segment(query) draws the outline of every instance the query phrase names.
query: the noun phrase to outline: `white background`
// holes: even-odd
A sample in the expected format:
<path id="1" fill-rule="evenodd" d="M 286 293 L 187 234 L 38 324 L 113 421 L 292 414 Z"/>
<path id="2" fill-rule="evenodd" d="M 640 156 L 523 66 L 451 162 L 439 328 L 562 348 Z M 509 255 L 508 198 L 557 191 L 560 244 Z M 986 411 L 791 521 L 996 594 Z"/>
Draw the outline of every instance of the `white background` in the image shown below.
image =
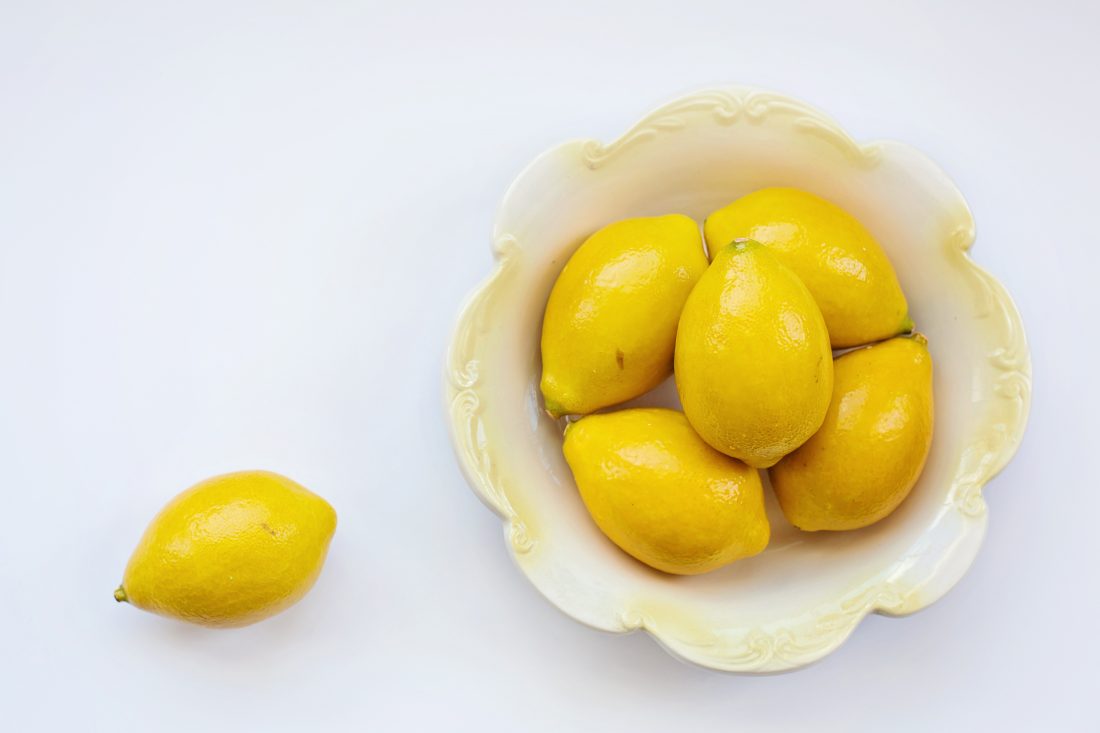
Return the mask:
<path id="1" fill-rule="evenodd" d="M 677 2 L 421 3 L 311 2 L 5 2 L 0 7 L 0 522 L 0 718 L 9 730 L 690 730 L 931 730 L 1098 729 L 1098 647 L 1097 328 L 1099 7 L 1093 2 L 1012 3 Z M 950 173 L 972 204 L 979 230 L 974 256 L 1006 284 L 1023 313 L 1035 363 L 1030 429 L 1015 462 L 987 487 L 990 521 L 986 543 L 970 574 L 942 602 L 908 619 L 869 618 L 839 652 L 810 669 L 767 679 L 727 676 L 680 664 L 643 635 L 615 637 L 581 627 L 544 602 L 510 562 L 496 518 L 469 493 L 456 468 L 443 421 L 440 367 L 449 329 L 463 295 L 489 271 L 491 216 L 510 179 L 541 150 L 570 137 L 612 138 L 649 109 L 682 92 L 722 83 L 748 83 L 796 95 L 829 111 L 857 138 L 894 137 L 924 149 Z M 170 496 L 205 476 L 250 466 L 282 471 L 330 499 L 341 520 L 322 579 L 302 604 L 244 631 L 210 631 L 141 613 L 110 598 L 130 551 L 148 520 Z"/>

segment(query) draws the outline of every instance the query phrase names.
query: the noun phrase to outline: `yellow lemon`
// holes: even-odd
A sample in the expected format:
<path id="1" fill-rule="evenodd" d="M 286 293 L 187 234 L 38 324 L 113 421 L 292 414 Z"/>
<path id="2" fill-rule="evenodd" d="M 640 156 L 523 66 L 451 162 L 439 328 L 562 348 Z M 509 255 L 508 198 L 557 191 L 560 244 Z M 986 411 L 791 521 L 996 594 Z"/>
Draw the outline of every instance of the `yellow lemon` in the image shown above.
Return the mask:
<path id="1" fill-rule="evenodd" d="M 566 431 L 563 450 L 585 504 L 598 527 L 621 549 L 652 568 L 675 574 L 699 574 L 763 551 L 770 537 L 760 478 L 755 470 L 712 449 L 697 436 L 681 412 L 665 409 L 630 409 L 612 413 L 592 415 L 571 424 Z"/>
<path id="2" fill-rule="evenodd" d="M 681 314 L 675 349 L 676 383 L 686 417 L 703 439 L 717 450 L 759 468 L 767 468 L 808 439 L 822 425 L 833 387 L 832 355 L 823 316 L 803 282 L 768 249 L 753 241 L 739 241 L 722 248 L 689 297 Z"/>
<path id="3" fill-rule="evenodd" d="M 704 225 L 705 237 L 712 255 L 737 238 L 749 238 L 765 244 L 804 281 L 822 311 L 834 348 L 856 346 L 888 338 L 912 329 L 907 303 L 891 263 L 877 241 L 861 223 L 841 208 L 817 196 L 793 188 L 768 188 L 749 194 L 710 215 Z"/>
<path id="4" fill-rule="evenodd" d="M 267 471 L 247 471 L 210 478 L 177 495 L 152 521 L 130 559 L 115 598 L 145 610 L 199 624 L 218 627 L 244 626 L 266 618 L 292 606 L 311 588 L 320 573 L 336 523 L 336 513 L 326 501 L 287 478 Z"/>
<path id="5" fill-rule="evenodd" d="M 565 414 L 583 414 L 639 396 L 657 385 L 671 373 L 676 326 L 683 303 L 708 264 L 697 223 L 684 215 L 671 215 L 659 217 L 630 219 L 609 225 L 589 237 L 571 257 L 555 283 L 545 311 L 541 341 L 542 369 L 541 389 L 547 410 L 556 417 Z"/>
<path id="6" fill-rule="evenodd" d="M 932 362 L 924 336 L 896 338 L 837 357 L 832 403 L 822 427 L 810 440 L 770 470 L 771 481 L 781 507 L 790 522 L 803 530 L 846 530 L 865 527 L 886 517 L 906 498 L 922 471 L 931 443 L 933 428 Z"/>

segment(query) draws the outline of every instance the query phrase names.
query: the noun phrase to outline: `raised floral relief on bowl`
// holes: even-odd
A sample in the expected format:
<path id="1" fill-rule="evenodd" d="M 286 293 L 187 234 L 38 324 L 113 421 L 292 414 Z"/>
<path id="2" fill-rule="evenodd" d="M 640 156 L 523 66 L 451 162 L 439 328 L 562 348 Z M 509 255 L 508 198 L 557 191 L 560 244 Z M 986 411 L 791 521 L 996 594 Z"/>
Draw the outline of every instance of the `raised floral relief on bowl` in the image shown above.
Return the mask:
<path id="1" fill-rule="evenodd" d="M 613 633 L 644 629 L 675 655 L 717 670 L 758 673 L 786 671 L 819 659 L 840 645 L 867 613 L 908 614 L 936 601 L 962 577 L 978 551 L 988 519 L 981 489 L 1013 456 L 1026 424 L 1030 384 L 1029 355 L 1019 315 L 1002 285 L 968 258 L 975 227 L 965 200 L 942 170 L 915 149 L 897 142 L 856 143 L 829 117 L 800 101 L 773 93 L 736 87 L 694 93 L 659 108 L 614 142 L 572 141 L 540 155 L 512 184 L 497 215 L 493 244 L 497 269 L 468 299 L 458 320 L 447 357 L 445 387 L 448 418 L 459 463 L 475 493 L 502 518 L 507 545 L 528 578 L 554 605 L 581 622 Z M 892 516 L 868 528 L 847 533 L 803 533 L 788 525 L 767 491 L 774 538 L 764 553 L 703 576 L 673 577 L 650 569 L 621 552 L 601 534 L 586 512 L 561 453 L 562 425 L 542 412 L 539 396 L 541 318 L 550 289 L 568 257 L 586 236 L 609 222 L 629 217 L 683 213 L 698 219 L 744 194 L 769 186 L 793 186 L 820 195 L 850 211 L 871 230 L 893 261 L 919 330 L 927 336 L 935 363 L 936 433 L 924 473 L 908 499 Z M 675 391 L 668 382 L 638 403 L 676 405 Z"/>

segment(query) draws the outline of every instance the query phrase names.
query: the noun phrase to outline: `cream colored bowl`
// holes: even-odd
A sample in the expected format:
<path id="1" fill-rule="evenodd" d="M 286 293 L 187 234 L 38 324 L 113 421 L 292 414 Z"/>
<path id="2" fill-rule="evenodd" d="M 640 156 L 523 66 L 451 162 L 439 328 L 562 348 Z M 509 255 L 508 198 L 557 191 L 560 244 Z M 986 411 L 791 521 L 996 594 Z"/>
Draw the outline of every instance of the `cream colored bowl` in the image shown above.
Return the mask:
<path id="1" fill-rule="evenodd" d="M 814 662 L 840 645 L 867 613 L 908 614 L 936 601 L 962 577 L 978 551 L 988 521 L 981 488 L 1015 453 L 1026 423 L 1030 383 L 1029 354 L 1018 314 L 1004 287 L 967 257 L 975 228 L 965 200 L 943 171 L 915 149 L 895 142 L 855 143 L 831 118 L 795 99 L 768 92 L 736 87 L 696 93 L 663 106 L 608 145 L 590 139 L 565 143 L 541 155 L 514 181 L 499 210 L 494 234 L 495 272 L 471 295 L 456 325 L 446 367 L 448 417 L 460 465 L 474 491 L 502 518 L 507 546 L 530 581 L 563 612 L 595 628 L 621 633 L 643 628 L 675 655 L 710 668 L 740 672 L 777 672 Z M 932 450 L 922 477 L 906 502 L 889 518 L 865 530 L 843 533 L 802 533 L 785 522 L 768 490 L 773 537 L 765 553 L 703 576 L 673 577 L 647 568 L 611 545 L 587 515 L 561 452 L 561 425 L 540 410 L 538 341 L 544 307 L 553 282 L 568 257 L 588 234 L 617 219 L 680 212 L 697 219 L 758 187 L 795 186 L 831 199 L 858 217 L 881 242 L 895 265 L 919 329 L 927 335 L 935 364 L 936 423 Z M 676 405 L 675 391 L 668 382 L 641 403 Z"/>

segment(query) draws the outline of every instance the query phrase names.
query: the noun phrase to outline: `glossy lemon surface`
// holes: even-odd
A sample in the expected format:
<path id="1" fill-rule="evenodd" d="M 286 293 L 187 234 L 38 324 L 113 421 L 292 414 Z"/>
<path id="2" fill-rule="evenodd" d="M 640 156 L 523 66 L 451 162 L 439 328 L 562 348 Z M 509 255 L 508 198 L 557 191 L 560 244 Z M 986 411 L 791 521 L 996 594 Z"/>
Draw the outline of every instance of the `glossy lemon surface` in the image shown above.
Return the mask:
<path id="1" fill-rule="evenodd" d="M 768 467 L 806 441 L 817 430 L 825 416 L 833 386 L 833 364 L 828 335 L 821 312 L 804 284 L 770 249 L 751 241 L 742 241 L 723 247 L 690 295 L 681 314 L 675 349 L 676 384 L 685 414 L 696 431 L 713 447 L 754 467 Z"/>
<path id="2" fill-rule="evenodd" d="M 683 303 L 708 264 L 697 223 L 684 215 L 628 219 L 607 226 L 589 237 L 571 257 L 554 284 L 544 315 L 541 343 L 542 365 L 541 389 L 547 410 L 554 416 L 588 413 L 639 396 L 666 379 L 671 372 L 677 322 Z"/>
<path id="3" fill-rule="evenodd" d="M 210 478 L 177 495 L 152 521 L 130 559 L 115 598 L 148 611 L 204 625 L 222 627 L 247 625 L 280 612 L 295 603 L 311 588 L 320 573 L 336 524 L 336 513 L 326 501 L 289 479 L 267 471 L 247 471 Z"/>
<path id="4" fill-rule="evenodd" d="M 741 462 L 719 453 L 699 438 L 681 412 L 656 408 L 627 410 L 585 417 L 567 427 L 563 449 L 585 504 L 597 525 L 616 545 L 645 564 L 668 573 L 697 575 L 763 551 L 770 535 L 759 474 Z"/>
<path id="5" fill-rule="evenodd" d="M 924 336 L 898 337 L 836 358 L 833 399 L 821 429 L 806 443 L 770 470 L 772 484 L 784 514 L 796 526 L 805 530 L 849 530 L 867 526 L 886 517 L 902 503 L 918 479 L 930 449 L 933 430 L 933 366 Z"/>
<path id="6" fill-rule="evenodd" d="M 806 192 L 791 188 L 768 188 L 747 195 L 710 215 L 704 225 L 706 240 L 712 255 L 737 238 L 748 238 L 765 244 L 804 281 L 822 311 L 834 348 L 857 346 L 884 339 L 911 330 L 907 302 L 892 265 L 880 245 L 866 228 L 846 211 L 826 200 Z"/>

